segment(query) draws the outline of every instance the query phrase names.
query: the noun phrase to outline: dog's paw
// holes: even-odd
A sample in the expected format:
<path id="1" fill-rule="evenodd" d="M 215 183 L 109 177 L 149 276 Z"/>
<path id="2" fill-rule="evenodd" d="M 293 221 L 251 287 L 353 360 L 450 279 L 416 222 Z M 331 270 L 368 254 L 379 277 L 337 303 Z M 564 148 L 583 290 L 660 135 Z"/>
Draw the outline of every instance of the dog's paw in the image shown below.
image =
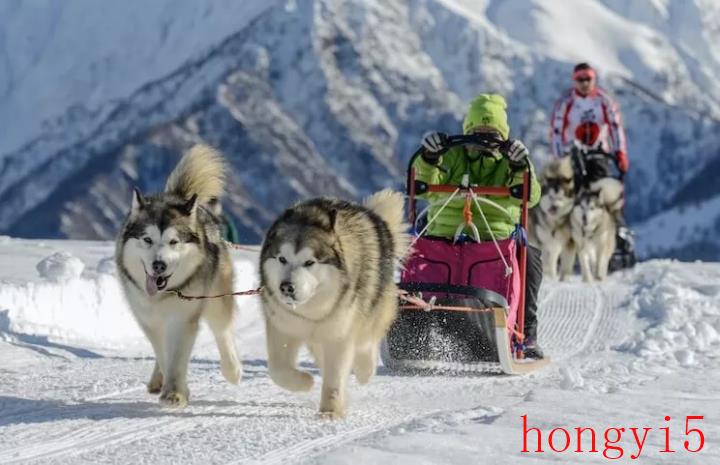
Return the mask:
<path id="1" fill-rule="evenodd" d="M 296 370 L 289 375 L 288 374 L 285 385 L 285 388 L 291 391 L 307 392 L 311 389 L 315 383 L 315 381 L 310 373 L 298 370 Z"/>
<path id="2" fill-rule="evenodd" d="M 306 392 L 312 389 L 314 382 L 312 375 L 306 372 L 295 370 L 285 370 L 281 371 L 271 371 L 270 374 L 274 382 L 285 389 L 297 392 Z"/>
<path id="3" fill-rule="evenodd" d="M 150 394 L 158 394 L 161 392 L 162 386 L 162 381 L 158 384 L 156 384 L 151 381 L 147 385 L 147 392 Z"/>
<path id="4" fill-rule="evenodd" d="M 311 390 L 314 384 L 314 380 L 312 375 L 306 372 L 298 371 L 297 375 L 293 381 L 293 389 L 291 390 L 297 391 L 306 392 Z"/>
<path id="5" fill-rule="evenodd" d="M 188 395 L 177 391 L 167 391 L 160 394 L 160 403 L 165 406 L 170 407 L 177 408 L 181 408 L 186 406 L 188 402 Z"/>
<path id="6" fill-rule="evenodd" d="M 354 373 L 357 380 L 360 385 L 365 385 L 369 383 L 369 382 L 372 378 L 374 374 L 374 372 L 355 371 Z"/>
<path id="7" fill-rule="evenodd" d="M 320 410 L 318 413 L 318 417 L 323 420 L 329 421 L 333 421 L 342 420 L 345 418 L 345 410 L 334 410 L 326 411 Z"/>
<path id="8" fill-rule="evenodd" d="M 377 362 L 372 351 L 371 352 L 363 353 L 356 354 L 353 368 L 353 372 L 358 382 L 362 385 L 367 384 L 375 374 L 377 366 Z"/>
<path id="9" fill-rule="evenodd" d="M 320 417 L 330 420 L 337 420 L 345 418 L 345 407 L 340 390 L 332 388 L 324 388 L 321 396 L 321 400 L 319 412 Z"/>
<path id="10" fill-rule="evenodd" d="M 160 393 L 162 389 L 163 381 L 162 375 L 156 375 L 154 374 L 151 378 L 147 385 L 147 389 L 148 393 L 152 394 L 156 394 Z"/>
<path id="11" fill-rule="evenodd" d="M 227 363 L 221 361 L 221 371 L 225 379 L 229 382 L 233 384 L 238 384 L 241 379 L 243 374 L 242 367 L 239 363 Z"/>

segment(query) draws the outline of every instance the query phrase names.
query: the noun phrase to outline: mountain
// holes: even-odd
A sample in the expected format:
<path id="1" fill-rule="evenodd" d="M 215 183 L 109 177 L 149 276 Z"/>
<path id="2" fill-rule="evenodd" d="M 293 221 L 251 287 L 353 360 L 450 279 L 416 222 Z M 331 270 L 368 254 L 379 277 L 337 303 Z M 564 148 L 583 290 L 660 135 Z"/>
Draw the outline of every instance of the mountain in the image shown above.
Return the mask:
<path id="1" fill-rule="evenodd" d="M 200 140 L 215 145 L 226 153 L 232 172 L 225 208 L 237 221 L 243 240 L 256 243 L 273 216 L 294 200 L 320 194 L 359 198 L 381 187 L 402 185 L 405 166 L 421 135 L 430 128 L 457 133 L 467 100 L 481 91 L 501 92 L 508 98 L 512 136 L 524 139 L 538 165 L 548 160 L 547 125 L 553 102 L 570 83 L 569 72 L 576 61 L 590 61 L 600 70 L 601 84 L 617 96 L 623 110 L 629 142 L 628 219 L 639 232 L 638 243 L 643 256 L 720 259 L 720 241 L 714 238 L 720 222 L 720 208 L 709 208 L 720 193 L 713 182 L 720 160 L 720 56 L 715 44 L 720 38 L 720 6 L 711 0 L 689 2 L 588 0 L 570 2 L 502 0 L 333 1 L 329 0 L 200 3 L 163 0 L 106 5 L 91 1 L 46 2 L 44 9 L 26 2 L 3 2 L 0 7 L 0 118 L 6 137 L 0 138 L 0 233 L 27 237 L 112 238 L 128 208 L 132 185 L 148 192 L 160 189 L 181 150 Z M 692 235 L 661 226 L 661 217 L 681 220 Z"/>

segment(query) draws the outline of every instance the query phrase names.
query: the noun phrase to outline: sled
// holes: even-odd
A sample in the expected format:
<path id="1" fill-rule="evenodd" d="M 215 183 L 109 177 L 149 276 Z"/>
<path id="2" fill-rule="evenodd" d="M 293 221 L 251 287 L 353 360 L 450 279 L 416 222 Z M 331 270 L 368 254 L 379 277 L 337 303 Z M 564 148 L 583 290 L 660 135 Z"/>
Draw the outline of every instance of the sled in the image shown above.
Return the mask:
<path id="1" fill-rule="evenodd" d="M 429 185 L 415 180 L 413 161 L 423 152 L 421 147 L 411 158 L 408 169 L 407 192 L 409 198 L 408 217 L 416 232 L 411 255 L 407 260 L 399 284 L 401 292 L 398 315 L 382 345 L 381 355 L 386 368 L 395 371 L 440 371 L 521 374 L 532 372 L 550 363 L 549 358 L 537 360 L 523 358 L 527 211 L 530 185 L 527 172 L 523 184 L 510 187 L 497 187 L 469 185 L 467 175 L 461 185 Z M 482 242 L 472 219 L 472 205 L 482 214 L 481 202 L 505 210 L 491 199 L 508 196 L 520 199 L 522 208 L 521 220 L 510 238 Z M 455 240 L 429 237 L 424 234 L 433 218 L 426 218 L 429 207 L 417 214 L 417 196 L 424 193 L 448 194 L 435 203 L 447 205 L 452 198 L 465 198 L 465 221 L 459 225 Z M 489 142 L 480 136 L 450 136 L 448 146 L 482 145 Z M 473 238 L 464 237 L 460 232 L 470 229 Z"/>

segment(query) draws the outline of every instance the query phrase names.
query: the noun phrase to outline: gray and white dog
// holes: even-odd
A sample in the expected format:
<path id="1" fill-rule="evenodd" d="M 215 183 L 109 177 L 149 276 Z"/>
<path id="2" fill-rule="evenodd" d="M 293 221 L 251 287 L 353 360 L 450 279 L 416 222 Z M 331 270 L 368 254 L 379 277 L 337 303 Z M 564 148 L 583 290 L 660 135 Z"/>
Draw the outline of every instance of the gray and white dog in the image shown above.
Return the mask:
<path id="1" fill-rule="evenodd" d="M 269 373 L 275 384 L 292 391 L 309 391 L 313 385 L 313 375 L 297 369 L 297 356 L 302 345 L 308 347 L 321 371 L 323 380 L 320 407 L 321 414 L 333 419 L 343 417 L 345 413 L 347 379 L 352 371 L 360 383 L 367 383 L 375 373 L 380 343 L 395 318 L 397 310 L 397 289 L 393 279 L 399 262 L 407 252 L 409 240 L 403 220 L 403 195 L 386 189 L 366 199 L 363 205 L 332 199 L 316 199 L 302 202 L 286 210 L 269 229 L 262 247 L 260 261 L 261 282 L 264 288 L 261 300 L 266 322 Z"/>
<path id="2" fill-rule="evenodd" d="M 208 203 L 222 196 L 225 181 L 224 165 L 221 155 L 207 146 L 196 145 L 187 152 L 170 175 L 163 193 L 145 197 L 136 189 L 134 193 L 131 210 L 122 228 L 116 244 L 116 261 L 122 286 L 133 314 L 152 345 L 157 360 L 148 385 L 148 392 L 160 394 L 160 402 L 172 406 L 185 406 L 188 400 L 187 371 L 192 348 L 198 331 L 200 317 L 204 317 L 213 333 L 220 353 L 222 374 L 231 383 L 239 382 L 242 372 L 232 334 L 235 304 L 232 297 L 210 300 L 184 301 L 168 291 L 177 290 L 190 295 L 224 294 L 232 292 L 233 270 L 228 250 L 220 235 L 218 219 L 205 207 Z"/>
<path id="3" fill-rule="evenodd" d="M 586 188 L 581 189 L 571 215 L 571 224 L 573 240 L 577 247 L 578 255 L 583 281 L 604 280 L 608 273 L 608 266 L 616 247 L 616 239 L 617 231 L 616 214 L 624 206 L 624 189 L 621 182 L 613 178 L 605 178 L 592 183 Z"/>
<path id="4" fill-rule="evenodd" d="M 543 256 L 544 274 L 551 279 L 555 279 L 559 276 L 561 280 L 572 274 L 576 253 L 571 231 L 570 218 L 575 201 L 574 173 L 569 156 L 550 161 L 544 168 L 541 179 L 542 189 L 542 195 L 539 205 L 530 210 L 530 218 L 529 239 L 531 243 L 542 250 Z"/>

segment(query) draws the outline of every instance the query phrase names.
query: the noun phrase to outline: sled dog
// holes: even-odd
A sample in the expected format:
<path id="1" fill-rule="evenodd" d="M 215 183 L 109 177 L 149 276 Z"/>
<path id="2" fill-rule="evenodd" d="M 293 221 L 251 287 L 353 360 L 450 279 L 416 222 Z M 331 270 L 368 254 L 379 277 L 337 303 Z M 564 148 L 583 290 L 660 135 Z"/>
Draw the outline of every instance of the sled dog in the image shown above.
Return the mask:
<path id="1" fill-rule="evenodd" d="M 591 183 L 589 187 L 581 190 L 571 215 L 572 238 L 576 245 L 578 253 L 583 281 L 589 282 L 595 279 L 604 280 L 607 276 L 609 262 L 616 247 L 616 239 L 617 227 L 614 212 L 622 208 L 624 200 L 622 182 L 612 178 L 606 178 Z"/>
<path id="2" fill-rule="evenodd" d="M 322 381 L 320 415 L 335 419 L 345 415 L 347 379 L 352 371 L 360 383 L 367 383 L 375 373 L 380 343 L 395 318 L 397 310 L 397 291 L 394 278 L 398 263 L 406 255 L 409 239 L 403 219 L 403 195 L 386 189 L 366 199 L 363 205 L 333 199 L 321 198 L 301 202 L 283 212 L 268 231 L 261 250 L 260 263 L 261 283 L 264 289 L 261 300 L 266 322 L 269 373 L 275 384 L 292 391 L 309 391 L 314 383 L 310 373 L 298 370 L 296 364 L 299 348 L 307 346 L 321 371 Z"/>
<path id="3" fill-rule="evenodd" d="M 541 182 L 542 186 L 542 196 L 538 206 L 530 210 L 530 219 L 529 238 L 531 243 L 542 250 L 543 256 L 544 274 L 552 279 L 556 279 L 558 275 L 558 262 L 560 262 L 560 280 L 572 274 L 575 258 L 575 246 L 573 242 L 570 223 L 570 217 L 575 201 L 574 175 L 569 156 L 549 162 L 543 171 Z"/>
<path id="4" fill-rule="evenodd" d="M 188 400 L 187 371 L 201 316 L 205 319 L 214 335 L 221 358 L 221 372 L 230 383 L 238 383 L 242 373 L 233 338 L 232 325 L 235 305 L 232 297 L 184 302 L 168 291 L 179 290 L 188 295 L 212 295 L 232 292 L 233 270 L 228 250 L 220 235 L 219 221 L 205 205 L 221 197 L 225 180 L 224 164 L 220 154 L 207 146 L 196 145 L 186 153 L 169 177 L 164 192 L 146 197 L 135 189 L 131 209 L 116 242 L 116 261 L 123 290 L 134 316 L 153 347 L 156 361 L 148 386 L 149 393 L 160 393 L 160 402 L 170 406 L 185 406 Z"/>

